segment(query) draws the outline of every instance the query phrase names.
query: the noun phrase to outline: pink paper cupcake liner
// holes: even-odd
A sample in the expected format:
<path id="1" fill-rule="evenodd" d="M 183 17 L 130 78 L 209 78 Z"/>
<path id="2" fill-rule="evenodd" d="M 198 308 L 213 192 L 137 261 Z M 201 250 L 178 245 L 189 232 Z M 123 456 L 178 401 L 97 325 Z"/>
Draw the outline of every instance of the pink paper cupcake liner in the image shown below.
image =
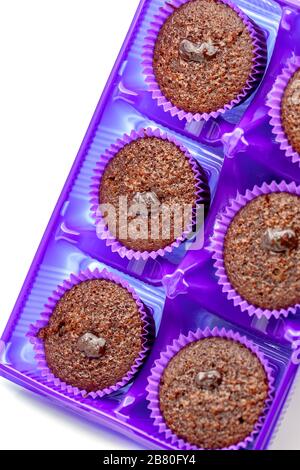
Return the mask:
<path id="1" fill-rule="evenodd" d="M 102 156 L 97 163 L 92 180 L 90 195 L 91 209 L 91 214 L 95 222 L 98 237 L 105 241 L 107 246 L 111 248 L 112 252 L 116 252 L 123 258 L 140 260 L 138 259 L 146 260 L 150 258 L 155 259 L 159 256 L 163 256 L 168 253 L 171 253 L 175 248 L 179 247 L 182 242 L 186 240 L 193 228 L 195 222 L 196 212 L 196 207 L 193 211 L 190 223 L 180 237 L 175 240 L 171 245 L 156 251 L 141 251 L 130 249 L 125 246 L 115 237 L 111 234 L 99 209 L 99 190 L 101 185 L 101 181 L 107 165 L 124 146 L 141 138 L 150 137 L 154 137 L 174 143 L 185 155 L 188 160 L 195 175 L 195 193 L 197 200 L 197 204 L 204 204 L 206 207 L 209 202 L 209 188 L 206 175 L 184 146 L 179 143 L 175 138 L 157 129 L 148 128 L 137 131 L 132 131 L 130 135 L 125 134 L 122 139 L 117 140 Z"/>
<path id="2" fill-rule="evenodd" d="M 222 287 L 222 291 L 227 294 L 227 299 L 233 301 L 234 306 L 240 307 L 241 311 L 247 311 L 250 316 L 256 315 L 259 319 L 263 317 L 269 319 L 274 316 L 277 320 L 281 316 L 287 317 L 291 313 L 296 313 L 299 304 L 292 306 L 286 309 L 275 310 L 263 309 L 250 304 L 243 298 L 238 293 L 231 284 L 227 275 L 223 257 L 225 237 L 228 229 L 233 219 L 239 211 L 251 201 L 259 196 L 271 193 L 280 192 L 284 192 L 294 194 L 300 196 L 300 186 L 297 186 L 294 182 L 289 184 L 284 181 L 280 183 L 274 181 L 270 184 L 265 183 L 260 187 L 256 186 L 250 191 L 248 189 L 244 195 L 238 193 L 235 199 L 231 201 L 229 205 L 216 221 L 214 232 L 211 242 L 211 248 L 215 262 L 216 274 L 218 278 L 218 282 Z"/>
<path id="3" fill-rule="evenodd" d="M 282 74 L 278 76 L 271 91 L 268 96 L 267 103 L 269 109 L 268 113 L 271 118 L 270 123 L 272 127 L 272 131 L 275 136 L 275 140 L 280 144 L 280 149 L 284 152 L 286 157 L 291 158 L 293 163 L 300 163 L 300 156 L 298 152 L 293 149 L 292 145 L 291 145 L 283 127 L 281 106 L 284 94 L 290 80 L 296 71 L 300 69 L 300 57 L 293 56 L 287 63 L 286 67 L 283 69 Z"/>
<path id="4" fill-rule="evenodd" d="M 253 443 L 255 437 L 259 432 L 263 425 L 273 399 L 274 389 L 274 379 L 272 375 L 272 370 L 269 365 L 267 360 L 256 345 L 245 336 L 242 336 L 237 332 L 231 330 L 219 329 L 216 327 L 210 331 L 209 327 L 204 330 L 199 329 L 195 332 L 191 332 L 186 336 L 182 334 L 162 353 L 152 369 L 151 374 L 148 380 L 147 392 L 148 406 L 151 412 L 151 416 L 154 420 L 154 424 L 158 427 L 159 432 L 164 434 L 167 441 L 170 441 L 173 446 L 181 450 L 203 450 L 194 445 L 189 444 L 188 442 L 174 434 L 167 425 L 160 410 L 159 399 L 159 389 L 162 376 L 167 365 L 174 356 L 182 349 L 191 343 L 209 337 L 215 337 L 226 338 L 233 341 L 238 342 L 247 347 L 251 352 L 257 356 L 264 368 L 268 379 L 269 390 L 265 405 L 265 409 L 255 426 L 251 434 L 243 441 L 221 450 L 234 450 L 245 449 L 249 444 Z"/>
<path id="5" fill-rule="evenodd" d="M 33 345 L 38 368 L 42 376 L 49 384 L 59 388 L 62 392 L 77 396 L 97 398 L 105 396 L 117 391 L 129 383 L 142 365 L 149 349 L 150 341 L 151 323 L 149 322 L 148 315 L 143 304 L 131 286 L 124 280 L 106 270 L 99 271 L 98 269 L 91 271 L 88 269 L 77 274 L 72 274 L 69 279 L 64 281 L 62 285 L 59 285 L 49 298 L 44 311 L 41 315 L 40 319 L 33 325 L 31 325 L 29 333 L 27 335 Z M 88 280 L 103 279 L 116 283 L 126 289 L 130 292 L 137 304 L 143 324 L 142 343 L 142 349 L 138 357 L 129 371 L 122 379 L 114 385 L 98 391 L 89 393 L 85 390 L 80 389 L 67 384 L 55 376 L 48 367 L 45 355 L 44 344 L 37 336 L 38 331 L 47 325 L 57 303 L 63 296 L 66 292 L 76 285 Z"/>
<path id="6" fill-rule="evenodd" d="M 223 107 L 209 113 L 198 113 L 194 114 L 180 109 L 174 105 L 163 94 L 157 81 L 153 67 L 153 60 L 156 41 L 161 28 L 171 14 L 178 8 L 191 0 L 170 0 L 164 6 L 159 9 L 152 22 L 146 38 L 142 54 L 144 70 L 143 71 L 148 88 L 152 94 L 152 98 L 157 101 L 158 106 L 162 106 L 165 112 L 169 112 L 172 117 L 176 116 L 181 120 L 185 119 L 189 122 L 193 121 L 208 120 L 212 117 L 215 118 L 243 102 L 249 95 L 257 85 L 264 73 L 267 61 L 267 50 L 265 38 L 263 33 L 234 3 L 229 0 L 218 0 L 227 5 L 237 13 L 247 27 L 253 42 L 254 51 L 252 71 L 243 90 L 237 96 L 237 97 Z"/>

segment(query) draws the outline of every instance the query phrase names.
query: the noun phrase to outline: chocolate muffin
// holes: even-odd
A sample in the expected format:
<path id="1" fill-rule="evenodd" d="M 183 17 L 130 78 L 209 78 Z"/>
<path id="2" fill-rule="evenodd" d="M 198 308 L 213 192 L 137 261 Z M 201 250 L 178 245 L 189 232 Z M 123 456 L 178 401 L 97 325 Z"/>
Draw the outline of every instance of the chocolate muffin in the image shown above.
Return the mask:
<path id="1" fill-rule="evenodd" d="M 300 198 L 293 194 L 283 192 L 281 193 L 271 193 L 257 197 L 240 210 L 231 223 L 226 234 L 224 248 L 224 258 L 225 268 L 230 282 L 240 296 L 253 305 L 263 309 L 275 310 L 284 309 L 300 303 L 300 247 L 299 243 L 300 231 Z"/>
<path id="2" fill-rule="evenodd" d="M 218 337 L 210 337 L 189 344 L 173 357 L 168 364 L 162 376 L 159 391 L 160 410 L 167 425 L 178 437 L 183 439 L 191 445 L 206 449 L 222 449 L 239 443 L 251 434 L 264 409 L 269 389 L 267 375 L 258 357 L 240 343 Z"/>
<path id="3" fill-rule="evenodd" d="M 183 151 L 173 143 L 156 137 L 142 137 L 124 146 L 107 165 L 101 181 L 99 198 L 100 204 L 109 204 L 116 210 L 112 212 L 113 217 L 112 224 L 110 217 L 111 211 L 102 210 L 102 214 L 106 219 L 110 233 L 125 246 L 129 249 L 144 252 L 156 251 L 172 244 L 187 228 L 192 219 L 192 212 L 196 204 L 196 190 L 197 178 L 189 160 Z M 176 207 L 180 209 L 176 212 Z"/>
<path id="4" fill-rule="evenodd" d="M 159 32 L 155 46 L 153 62 L 154 73 L 158 84 L 165 97 L 175 106 L 187 112 L 196 113 L 209 113 L 222 108 L 236 98 L 244 89 L 249 79 L 253 69 L 254 51 L 253 43 L 249 30 L 237 12 L 227 5 L 217 0 L 191 0 L 178 8 L 174 7 L 174 11 L 168 18 Z"/>
<path id="5" fill-rule="evenodd" d="M 284 93 L 282 103 L 282 119 L 283 127 L 287 136 L 289 143 L 293 146 L 294 150 L 300 153 L 300 70 L 298 70 L 292 77 L 289 82 L 287 87 Z"/>
<path id="6" fill-rule="evenodd" d="M 49 368 L 54 375 L 67 384 L 89 392 L 101 390 L 116 384 L 126 376 L 138 358 L 143 346 L 142 339 L 143 328 L 144 324 L 137 304 L 129 291 L 121 286 L 111 281 L 103 279 L 94 279 L 81 282 L 67 291 L 57 303 L 47 326 L 38 332 L 38 336 L 44 343 L 46 360 Z"/>

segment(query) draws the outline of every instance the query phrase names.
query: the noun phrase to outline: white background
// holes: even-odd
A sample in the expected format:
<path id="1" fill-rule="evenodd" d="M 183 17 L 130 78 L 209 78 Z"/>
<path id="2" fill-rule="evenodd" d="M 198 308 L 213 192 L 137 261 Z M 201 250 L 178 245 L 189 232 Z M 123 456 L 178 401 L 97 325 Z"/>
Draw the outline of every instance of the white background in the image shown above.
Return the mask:
<path id="1" fill-rule="evenodd" d="M 1 297 L 0 332 L 3 330 L 50 216 L 77 152 L 98 100 L 114 63 L 138 4 L 138 0 L 0 0 L 0 195 L 1 207 L 0 256 L 1 264 L 0 275 Z M 0 449 L 139 449 L 136 444 L 106 429 L 90 424 L 44 402 L 28 392 L 0 378 Z M 272 447 L 278 449 L 300 449 L 300 387 L 299 387 Z"/>

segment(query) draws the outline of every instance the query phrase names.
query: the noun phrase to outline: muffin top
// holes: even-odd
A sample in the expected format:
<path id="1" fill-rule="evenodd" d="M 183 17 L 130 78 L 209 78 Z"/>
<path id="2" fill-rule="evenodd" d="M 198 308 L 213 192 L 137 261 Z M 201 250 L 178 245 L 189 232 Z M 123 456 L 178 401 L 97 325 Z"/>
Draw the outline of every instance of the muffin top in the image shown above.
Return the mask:
<path id="1" fill-rule="evenodd" d="M 240 210 L 233 220 L 226 234 L 224 249 L 224 262 L 229 280 L 237 292 L 252 305 L 268 310 L 282 309 L 292 306 L 300 302 L 300 247 L 299 243 L 300 231 L 300 198 L 296 195 L 284 192 L 280 193 L 272 193 L 257 197 Z"/>
<path id="2" fill-rule="evenodd" d="M 128 373 L 138 358 L 142 348 L 142 338 L 143 324 L 137 304 L 129 291 L 121 286 L 111 281 L 100 279 L 95 279 L 83 282 L 73 287 L 63 295 L 57 304 L 47 326 L 39 331 L 38 336 L 44 343 L 46 359 L 49 368 L 54 375 L 68 384 L 90 392 L 101 390 L 116 384 Z"/>
<path id="3" fill-rule="evenodd" d="M 300 70 L 298 70 L 293 76 L 290 80 L 284 94 L 282 102 L 282 120 L 284 129 L 288 139 L 294 150 L 300 153 Z"/>
<path id="4" fill-rule="evenodd" d="M 238 14 L 227 5 L 217 0 L 192 0 L 175 9 L 160 30 L 155 46 L 153 63 L 155 76 L 162 92 L 171 103 L 179 108 L 192 113 L 209 113 L 222 108 L 236 98 L 244 89 L 252 72 L 253 67 L 254 47 L 248 28 Z"/>
<path id="5" fill-rule="evenodd" d="M 106 206 L 102 207 L 101 211 L 107 222 L 110 233 L 124 245 L 128 248 L 139 251 L 156 251 L 173 243 L 186 229 L 192 217 L 192 212 L 196 202 L 196 175 L 189 160 L 181 149 L 173 143 L 156 137 L 144 137 L 125 145 L 108 164 L 103 175 L 100 186 L 100 205 L 111 204 L 115 211 L 106 210 Z M 111 213 L 116 222 L 110 220 Z M 176 207 L 181 209 L 176 213 Z"/>
<path id="6" fill-rule="evenodd" d="M 165 421 L 169 428 L 180 438 L 197 447 L 207 449 L 222 449 L 243 441 L 253 430 L 264 409 L 268 393 L 268 383 L 266 373 L 258 357 L 240 343 L 217 337 L 211 337 L 191 343 L 174 356 L 168 364 L 162 376 L 159 392 L 160 408 Z"/>

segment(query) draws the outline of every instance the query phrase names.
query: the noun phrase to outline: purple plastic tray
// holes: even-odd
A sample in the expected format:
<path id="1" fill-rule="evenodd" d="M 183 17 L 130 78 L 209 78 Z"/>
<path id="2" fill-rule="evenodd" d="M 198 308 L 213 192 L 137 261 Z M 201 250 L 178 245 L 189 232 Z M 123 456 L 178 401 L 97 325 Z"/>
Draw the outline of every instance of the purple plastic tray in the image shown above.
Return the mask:
<path id="1" fill-rule="evenodd" d="M 151 368 L 163 349 L 182 333 L 213 327 L 231 329 L 251 339 L 265 355 L 272 369 L 275 380 L 275 396 L 263 427 L 248 449 L 263 449 L 267 447 L 295 377 L 300 360 L 300 316 L 298 310 L 287 317 L 273 318 L 250 316 L 227 298 L 218 282 L 212 253 L 211 240 L 217 217 L 237 194 L 272 181 L 300 184 L 300 167 L 284 154 L 273 132 L 267 99 L 275 81 L 291 58 L 300 55 L 300 1 L 238 0 L 234 2 L 256 23 L 265 34 L 268 50 L 268 67 L 258 89 L 243 103 L 215 119 L 188 122 L 163 110 L 151 96 L 143 75 L 142 52 L 146 36 L 156 13 L 164 4 L 164 0 L 141 0 L 125 41 L 40 245 L 15 306 L 0 341 L 0 371 L 1 375 L 90 419 L 130 436 L 147 448 L 162 449 L 176 448 L 158 432 L 148 411 L 145 391 Z M 149 127 L 167 131 L 186 147 L 207 172 L 212 200 L 205 226 L 203 248 L 194 251 L 187 242 L 166 256 L 146 261 L 122 258 L 97 237 L 90 209 L 90 185 L 96 163 L 105 150 L 125 133 Z M 150 354 L 142 369 L 133 382 L 116 393 L 101 399 L 74 397 L 49 384 L 39 373 L 34 356 L 33 346 L 27 336 L 31 324 L 36 322 L 53 290 L 72 273 L 95 267 L 109 269 L 128 281 L 152 313 L 156 327 L 156 338 Z"/>

